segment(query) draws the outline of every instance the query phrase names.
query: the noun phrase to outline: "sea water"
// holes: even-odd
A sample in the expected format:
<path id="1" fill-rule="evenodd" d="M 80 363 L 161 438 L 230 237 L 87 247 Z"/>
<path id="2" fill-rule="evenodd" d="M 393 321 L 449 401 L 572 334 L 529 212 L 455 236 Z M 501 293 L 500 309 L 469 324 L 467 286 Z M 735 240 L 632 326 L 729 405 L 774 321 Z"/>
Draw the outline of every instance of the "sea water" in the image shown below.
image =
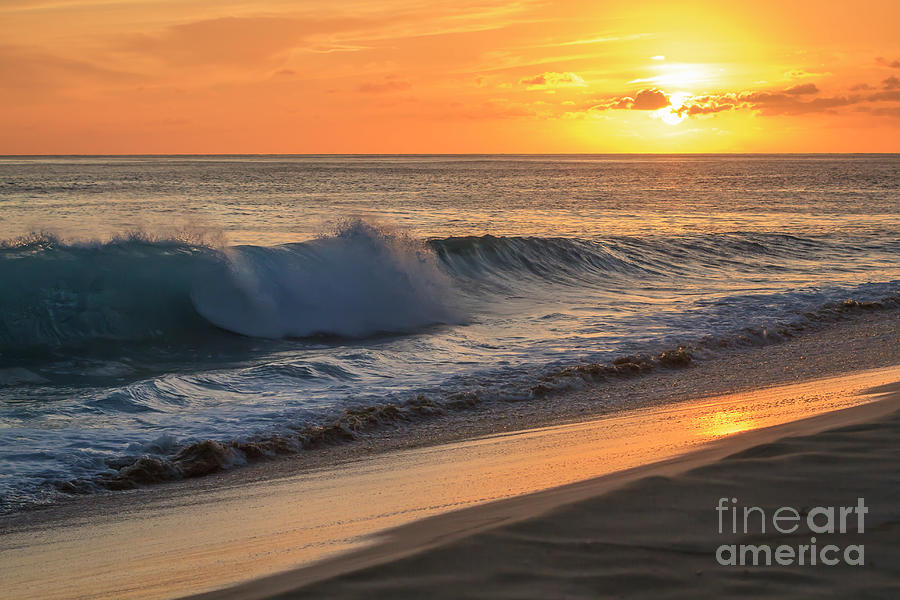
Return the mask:
<path id="1" fill-rule="evenodd" d="M 0 157 L 0 390 L 0 510 L 13 510 L 110 485 L 136 464 L 164 479 L 191 475 L 183 465 L 184 452 L 210 441 L 231 449 L 220 459 L 223 468 L 259 457 L 247 450 L 253 440 L 296 440 L 352 409 L 372 409 L 414 401 L 437 409 L 463 397 L 468 403 L 534 401 L 537 385 L 564 369 L 706 341 L 736 339 L 767 343 L 769 333 L 839 300 L 895 301 L 900 290 L 900 158 L 892 155 L 825 155 L 555 156 L 376 156 Z M 292 450 L 291 446 L 268 444 L 262 454 Z"/>

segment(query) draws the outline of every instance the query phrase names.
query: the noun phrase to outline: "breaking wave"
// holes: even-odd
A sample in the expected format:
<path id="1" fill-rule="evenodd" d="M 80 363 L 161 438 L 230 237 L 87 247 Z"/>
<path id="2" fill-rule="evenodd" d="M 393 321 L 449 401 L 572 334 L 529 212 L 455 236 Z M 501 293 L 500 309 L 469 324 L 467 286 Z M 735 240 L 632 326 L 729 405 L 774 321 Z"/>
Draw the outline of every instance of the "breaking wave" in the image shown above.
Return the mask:
<path id="1" fill-rule="evenodd" d="M 158 339 L 177 344 L 180 339 L 216 335 L 218 329 L 247 336 L 268 338 L 303 337 L 319 334 L 360 337 L 382 332 L 402 332 L 458 319 L 450 281 L 440 269 L 435 254 L 425 244 L 398 233 L 354 221 L 343 226 L 335 234 L 307 242 L 272 247 L 238 246 L 220 249 L 173 240 L 151 240 L 141 236 L 131 236 L 103 243 L 67 244 L 50 236 L 35 236 L 0 247 L 0 352 L 81 346 L 97 341 L 138 341 Z"/>
<path id="2" fill-rule="evenodd" d="M 533 285 L 573 287 L 631 281 L 649 276 L 674 277 L 706 276 L 718 272 L 778 272 L 788 261 L 793 269 L 845 252 L 900 252 L 900 247 L 867 247 L 865 241 L 849 243 L 852 247 L 835 249 L 834 242 L 770 234 L 728 234 L 651 238 L 611 238 L 603 241 L 483 236 L 459 237 L 421 241 L 397 232 L 352 220 L 332 234 L 311 241 L 268 247 L 250 245 L 218 248 L 175 240 L 153 240 L 139 234 L 102 243 L 68 244 L 45 234 L 0 245 L 0 353 L 5 355 L 89 345 L 93 342 L 163 340 L 168 344 L 220 335 L 220 330 L 252 337 L 277 338 L 328 335 L 351 337 L 412 331 L 435 324 L 459 323 L 465 317 L 465 295 Z"/>

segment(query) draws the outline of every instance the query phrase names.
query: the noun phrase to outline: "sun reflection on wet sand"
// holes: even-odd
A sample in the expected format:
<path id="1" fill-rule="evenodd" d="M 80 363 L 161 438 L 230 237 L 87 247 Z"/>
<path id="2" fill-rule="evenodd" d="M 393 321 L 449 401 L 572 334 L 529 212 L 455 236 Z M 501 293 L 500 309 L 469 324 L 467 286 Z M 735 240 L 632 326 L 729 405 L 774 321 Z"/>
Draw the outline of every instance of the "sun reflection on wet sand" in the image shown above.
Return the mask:
<path id="1" fill-rule="evenodd" d="M 755 417 L 756 415 L 737 409 L 728 409 L 709 415 L 704 415 L 696 420 L 696 424 L 701 430 L 701 434 L 713 438 L 718 438 L 758 428 L 760 423 Z"/>

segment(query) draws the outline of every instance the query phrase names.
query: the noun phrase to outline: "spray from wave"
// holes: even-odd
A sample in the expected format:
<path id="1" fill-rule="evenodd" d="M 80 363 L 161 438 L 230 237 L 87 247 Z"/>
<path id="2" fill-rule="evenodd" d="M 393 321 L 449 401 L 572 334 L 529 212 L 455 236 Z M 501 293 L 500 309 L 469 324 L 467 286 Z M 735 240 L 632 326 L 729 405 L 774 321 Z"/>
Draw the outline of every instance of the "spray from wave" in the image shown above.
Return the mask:
<path id="1" fill-rule="evenodd" d="M 316 334 L 333 334 L 350 337 L 361 337 L 375 333 L 409 331 L 430 325 L 456 321 L 458 316 L 452 302 L 453 290 L 449 278 L 440 271 L 436 255 L 422 242 L 396 231 L 353 220 L 342 224 L 334 234 L 305 243 L 289 244 L 272 248 L 242 246 L 227 250 L 227 272 L 201 278 L 192 288 L 191 297 L 196 311 L 210 322 L 226 330 L 250 336 L 271 338 L 304 337 Z"/>

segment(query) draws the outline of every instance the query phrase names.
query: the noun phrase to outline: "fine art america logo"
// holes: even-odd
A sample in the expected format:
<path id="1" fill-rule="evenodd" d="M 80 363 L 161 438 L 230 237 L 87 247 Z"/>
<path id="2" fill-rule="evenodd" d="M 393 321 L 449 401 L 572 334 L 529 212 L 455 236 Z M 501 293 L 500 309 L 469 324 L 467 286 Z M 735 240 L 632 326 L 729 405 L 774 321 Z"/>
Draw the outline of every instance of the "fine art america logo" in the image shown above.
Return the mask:
<path id="1" fill-rule="evenodd" d="M 832 566 L 842 563 L 854 566 L 861 566 L 865 564 L 863 544 L 841 545 L 817 542 L 816 535 L 856 533 L 862 534 L 865 530 L 865 516 L 868 512 L 864 498 L 857 498 L 856 506 L 817 506 L 801 512 L 794 507 L 784 506 L 767 513 L 763 508 L 756 506 L 738 506 L 737 498 L 720 498 L 716 507 L 719 534 L 788 535 L 809 533 L 809 539 L 800 544 L 723 544 L 716 549 L 716 560 L 722 566 L 808 566 L 823 565 Z"/>

